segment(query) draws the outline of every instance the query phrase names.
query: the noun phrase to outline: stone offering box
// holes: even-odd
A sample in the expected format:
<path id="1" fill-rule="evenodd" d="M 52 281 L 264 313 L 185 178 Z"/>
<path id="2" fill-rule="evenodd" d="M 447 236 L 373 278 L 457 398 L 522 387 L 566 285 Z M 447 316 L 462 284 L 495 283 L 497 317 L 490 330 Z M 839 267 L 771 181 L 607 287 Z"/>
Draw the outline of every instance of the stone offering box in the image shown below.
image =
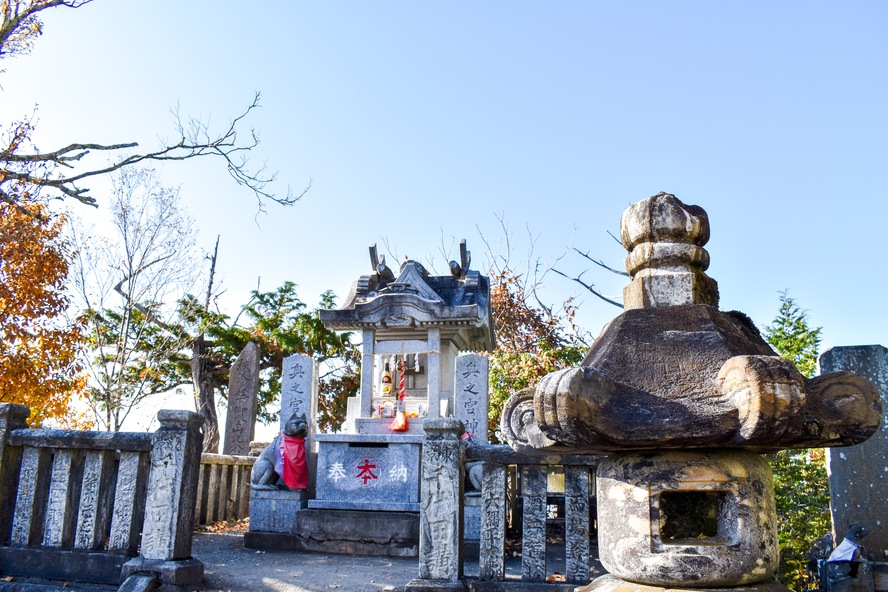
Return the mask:
<path id="1" fill-rule="evenodd" d="M 310 508 L 329 508 L 390 511 L 419 511 L 419 476 L 421 436 L 401 435 L 320 434 L 316 437 L 322 451 L 318 461 L 317 499 L 309 501 Z"/>

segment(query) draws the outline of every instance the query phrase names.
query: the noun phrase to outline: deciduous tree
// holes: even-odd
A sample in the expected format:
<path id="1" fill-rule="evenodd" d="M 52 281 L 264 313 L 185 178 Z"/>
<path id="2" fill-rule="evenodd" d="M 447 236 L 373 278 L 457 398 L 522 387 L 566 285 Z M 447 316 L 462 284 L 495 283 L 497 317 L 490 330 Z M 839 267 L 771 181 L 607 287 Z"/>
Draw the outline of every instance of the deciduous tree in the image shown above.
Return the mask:
<path id="1" fill-rule="evenodd" d="M 71 244 L 63 237 L 64 218 L 47 210 L 43 205 L 33 202 L 26 204 L 39 215 L 28 215 L 9 203 L 0 203 L 0 401 L 26 405 L 31 408 L 30 422 L 36 426 L 49 419 L 64 427 L 83 427 L 86 423 L 72 404 L 78 397 L 84 382 L 76 356 L 82 337 L 82 325 L 66 316 L 69 299 L 64 287 L 69 273 L 69 264 L 73 254 Z"/>
<path id="2" fill-rule="evenodd" d="M 109 237 L 88 237 L 80 233 L 75 286 L 82 304 L 87 325 L 89 352 L 85 359 L 89 377 L 87 398 L 98 424 L 109 430 L 119 430 L 130 413 L 148 398 L 189 383 L 187 369 L 188 358 L 181 352 L 190 344 L 178 323 L 176 303 L 192 286 L 198 269 L 191 219 L 179 206 L 177 190 L 162 186 L 156 174 L 149 169 L 124 169 L 114 174 L 111 208 L 114 233 Z"/>
<path id="3" fill-rule="evenodd" d="M 508 397 L 522 389 L 536 384 L 542 377 L 551 372 L 576 365 L 581 361 L 586 348 L 572 323 L 575 310 L 570 300 L 564 303 L 559 314 L 531 302 L 531 295 L 523 277 L 514 273 L 509 266 L 491 270 L 491 302 L 498 348 L 490 354 L 489 427 L 489 434 L 498 434 L 502 407 Z"/>
<path id="4" fill-rule="evenodd" d="M 72 142 L 47 151 L 38 150 L 30 141 L 37 121 L 34 115 L 9 123 L 2 123 L 4 130 L 0 144 L 0 202 L 12 204 L 32 213 L 36 212 L 29 204 L 36 198 L 71 198 L 85 204 L 97 205 L 88 185 L 92 178 L 137 165 L 160 161 L 179 161 L 213 156 L 223 162 L 229 175 L 240 185 L 246 186 L 257 198 L 260 210 L 267 199 L 287 206 L 298 200 L 308 189 L 296 194 L 289 189 L 282 196 L 271 191 L 276 175 L 265 170 L 264 166 L 251 168 L 247 156 L 260 143 L 254 130 L 243 130 L 245 120 L 259 105 L 260 96 L 257 92 L 248 107 L 225 127 L 211 130 L 206 122 L 192 118 L 183 118 L 174 112 L 174 135 L 154 150 L 137 151 L 138 143 L 130 141 L 121 143 Z M 80 8 L 92 0 L 0 0 L 0 59 L 27 54 L 42 31 L 41 12 L 58 7 Z"/>

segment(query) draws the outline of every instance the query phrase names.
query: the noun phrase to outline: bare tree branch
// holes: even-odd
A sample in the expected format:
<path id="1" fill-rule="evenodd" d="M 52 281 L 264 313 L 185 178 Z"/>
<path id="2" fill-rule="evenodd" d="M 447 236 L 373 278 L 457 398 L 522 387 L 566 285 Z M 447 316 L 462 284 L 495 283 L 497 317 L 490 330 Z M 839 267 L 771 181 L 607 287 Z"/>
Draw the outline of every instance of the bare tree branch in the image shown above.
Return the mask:
<path id="1" fill-rule="evenodd" d="M 584 253 L 575 247 L 572 249 L 588 260 L 604 269 L 613 273 L 619 275 L 626 277 L 631 277 L 627 272 L 613 268 L 607 265 L 601 261 L 597 260 L 590 256 L 588 252 Z"/>
<path id="2" fill-rule="evenodd" d="M 571 277 L 558 270 L 553 268 L 552 271 L 557 274 L 573 281 L 581 285 L 587 290 L 602 300 L 622 309 L 624 305 L 603 295 L 594 288 L 594 285 L 586 283 L 581 279 L 582 275 L 575 277 Z"/>
<path id="3" fill-rule="evenodd" d="M 28 120 L 14 125 L 4 146 L 0 151 L 0 200 L 13 204 L 20 201 L 19 196 L 29 193 L 33 196 L 43 190 L 56 191 L 56 197 L 69 197 L 88 205 L 97 206 L 97 201 L 89 194 L 90 188 L 80 185 L 83 181 L 148 161 L 179 161 L 208 157 L 222 158 L 230 177 L 253 192 L 261 212 L 267 200 L 283 205 L 292 205 L 310 189 L 311 181 L 298 195 L 289 188 L 283 196 L 273 193 L 269 187 L 277 178 L 276 173 L 267 173 L 265 162 L 255 171 L 249 167 L 249 153 L 260 143 L 256 130 L 250 129 L 245 142 L 239 138 L 239 127 L 253 110 L 259 108 L 261 95 L 257 92 L 249 106 L 219 133 L 211 133 L 207 122 L 193 118 L 184 123 L 177 110 L 173 111 L 178 140 L 164 143 L 158 150 L 121 156 L 115 163 L 78 172 L 66 173 L 91 153 L 115 153 L 139 146 L 136 142 L 112 144 L 86 143 L 73 143 L 53 151 L 28 153 L 22 151 L 33 129 L 32 122 Z"/>

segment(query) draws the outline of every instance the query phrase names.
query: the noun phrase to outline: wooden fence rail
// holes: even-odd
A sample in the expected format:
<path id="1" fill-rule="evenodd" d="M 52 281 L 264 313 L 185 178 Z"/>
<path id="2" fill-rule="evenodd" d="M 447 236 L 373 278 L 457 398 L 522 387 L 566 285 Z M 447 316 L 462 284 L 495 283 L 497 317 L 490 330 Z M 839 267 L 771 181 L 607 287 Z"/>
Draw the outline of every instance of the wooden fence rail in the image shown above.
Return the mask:
<path id="1" fill-rule="evenodd" d="M 195 514 L 195 526 L 208 525 L 216 522 L 230 520 L 239 520 L 249 516 L 250 500 L 250 476 L 256 457 L 250 456 L 238 456 L 203 453 L 201 457 L 200 471 L 198 479 L 197 508 Z"/>

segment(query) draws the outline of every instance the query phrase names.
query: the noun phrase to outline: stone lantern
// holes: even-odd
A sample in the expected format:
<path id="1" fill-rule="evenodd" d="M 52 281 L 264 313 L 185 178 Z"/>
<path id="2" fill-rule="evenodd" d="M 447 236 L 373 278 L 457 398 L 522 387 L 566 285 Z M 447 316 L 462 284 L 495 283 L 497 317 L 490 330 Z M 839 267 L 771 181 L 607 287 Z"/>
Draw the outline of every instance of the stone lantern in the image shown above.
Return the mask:
<path id="1" fill-rule="evenodd" d="M 769 347 L 748 317 L 739 312 L 719 312 L 717 283 L 705 274 L 710 259 L 705 247 L 710 231 L 708 216 L 701 207 L 685 205 L 671 194 L 662 193 L 628 207 L 621 220 L 621 241 L 629 253 L 625 265 L 633 280 L 624 290 L 624 312 L 605 327 L 579 367 L 552 373 L 540 382 L 534 395 L 532 421 L 513 446 L 565 452 L 608 454 L 597 469 L 599 559 L 610 574 L 596 579 L 585 590 L 649 592 L 689 589 L 787 590 L 774 580 L 779 557 L 773 484 L 769 466 L 759 453 L 795 448 L 846 446 L 864 441 L 879 427 L 882 403 L 873 384 L 850 373 L 835 373 L 807 379 Z"/>

